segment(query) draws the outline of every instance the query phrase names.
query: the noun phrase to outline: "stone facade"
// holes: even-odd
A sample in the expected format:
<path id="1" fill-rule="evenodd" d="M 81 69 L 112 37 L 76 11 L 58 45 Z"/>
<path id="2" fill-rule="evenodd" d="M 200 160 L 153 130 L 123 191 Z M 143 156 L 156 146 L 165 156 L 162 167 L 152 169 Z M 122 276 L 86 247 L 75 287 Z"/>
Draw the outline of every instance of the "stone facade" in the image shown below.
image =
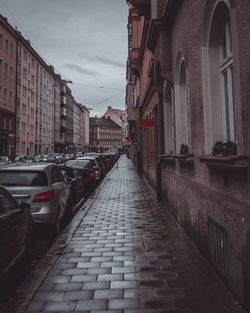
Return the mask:
<path id="1" fill-rule="evenodd" d="M 248 195 L 249 187 L 249 94 L 248 79 L 250 68 L 248 60 L 250 48 L 249 23 L 250 6 L 247 0 L 241 2 L 226 0 L 203 1 L 195 0 L 174 1 L 168 0 L 144 1 L 130 0 L 129 23 L 131 30 L 131 51 L 128 58 L 128 89 L 139 83 L 138 94 L 135 109 L 137 116 L 134 138 L 140 144 L 136 148 L 141 154 L 141 168 L 158 195 L 168 206 L 180 223 L 207 258 L 212 263 L 227 285 L 243 304 L 249 310 L 250 275 L 249 277 L 250 226 L 249 219 L 250 199 Z M 154 118 L 154 128 L 138 128 L 139 118 Z M 134 100 L 127 92 L 127 103 L 130 107 Z"/>

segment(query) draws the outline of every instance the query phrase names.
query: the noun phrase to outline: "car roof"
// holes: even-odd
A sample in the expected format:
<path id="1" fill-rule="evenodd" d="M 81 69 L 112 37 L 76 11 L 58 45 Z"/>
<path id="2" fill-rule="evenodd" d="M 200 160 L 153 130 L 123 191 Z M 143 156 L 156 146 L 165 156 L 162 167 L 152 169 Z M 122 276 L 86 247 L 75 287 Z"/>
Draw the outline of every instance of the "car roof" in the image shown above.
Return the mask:
<path id="1" fill-rule="evenodd" d="M 96 156 L 84 156 L 86 157 L 81 157 L 75 159 L 77 160 L 92 160 L 96 159 Z"/>
<path id="2" fill-rule="evenodd" d="M 24 163 L 20 162 L 19 164 L 18 162 L 16 163 L 10 164 L 2 168 L 0 168 L 0 170 L 26 170 L 30 171 L 35 170 L 39 170 L 37 171 L 43 170 L 48 167 L 53 166 L 57 166 L 53 163 L 33 163 Z"/>

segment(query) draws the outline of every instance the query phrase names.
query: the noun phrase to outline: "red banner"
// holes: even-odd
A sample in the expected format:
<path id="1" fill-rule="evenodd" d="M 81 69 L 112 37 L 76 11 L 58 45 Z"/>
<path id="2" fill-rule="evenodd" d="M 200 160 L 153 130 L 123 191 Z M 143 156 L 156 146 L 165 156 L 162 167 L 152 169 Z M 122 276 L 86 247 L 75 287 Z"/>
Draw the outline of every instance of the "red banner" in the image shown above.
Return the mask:
<path id="1" fill-rule="evenodd" d="M 139 122 L 139 126 L 142 128 L 150 128 L 154 127 L 154 119 L 152 118 L 150 119 L 140 119 Z"/>

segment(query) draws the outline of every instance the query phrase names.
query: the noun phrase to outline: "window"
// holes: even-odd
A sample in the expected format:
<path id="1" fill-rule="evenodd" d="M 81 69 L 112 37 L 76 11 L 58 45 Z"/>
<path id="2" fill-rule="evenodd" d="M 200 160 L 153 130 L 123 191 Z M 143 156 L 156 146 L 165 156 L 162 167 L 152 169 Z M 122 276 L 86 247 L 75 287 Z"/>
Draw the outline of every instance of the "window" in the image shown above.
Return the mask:
<path id="1" fill-rule="evenodd" d="M 10 91 L 9 94 L 9 106 L 12 106 L 12 91 Z"/>
<path id="2" fill-rule="evenodd" d="M 3 36 L 4 35 L 0 34 L 0 49 L 4 48 L 3 47 Z"/>
<path id="3" fill-rule="evenodd" d="M 27 97 L 26 96 L 27 92 L 27 89 L 24 85 L 23 88 L 23 96 Z"/>
<path id="4" fill-rule="evenodd" d="M 204 110 L 205 132 L 205 149 L 206 153 L 211 153 L 213 145 L 219 141 L 223 142 L 232 141 L 236 141 L 236 124 L 235 120 L 236 116 L 235 112 L 234 89 L 234 77 L 233 73 L 234 69 L 233 62 L 233 46 L 231 30 L 230 9 L 222 0 L 211 12 L 207 22 L 209 26 L 205 31 L 204 36 L 204 46 L 206 47 L 204 50 L 204 71 L 203 75 L 204 97 Z"/>
<path id="5" fill-rule="evenodd" d="M 2 101 L 2 87 L 0 85 L 0 104 Z"/>
<path id="6" fill-rule="evenodd" d="M 27 60 L 27 50 L 24 50 L 23 53 L 23 57 L 26 62 Z"/>
<path id="7" fill-rule="evenodd" d="M 35 66 L 35 60 L 32 56 L 32 67 L 34 70 Z"/>
<path id="8" fill-rule="evenodd" d="M 24 66 L 23 68 L 23 78 L 26 79 L 27 79 L 27 70 Z"/>
<path id="9" fill-rule="evenodd" d="M 34 85 L 35 79 L 34 75 L 31 75 L 31 84 Z"/>
<path id="10" fill-rule="evenodd" d="M 187 82 L 187 77 L 186 68 L 185 64 L 184 57 L 180 50 L 177 56 L 176 71 L 175 95 L 175 107 L 176 113 L 175 111 L 176 121 L 176 153 L 179 154 L 182 146 L 183 145 L 189 146 L 189 133 L 188 110 L 188 105 Z"/>
<path id="11" fill-rule="evenodd" d="M 13 79 L 13 67 L 10 67 L 10 78 Z"/>
<path id="12" fill-rule="evenodd" d="M 13 56 L 13 44 L 11 44 L 11 48 L 10 53 L 11 59 Z"/>
<path id="13" fill-rule="evenodd" d="M 22 133 L 26 133 L 26 123 L 22 122 Z"/>
<path id="14" fill-rule="evenodd" d="M 5 63 L 5 76 L 7 79 L 8 75 L 8 65 L 9 64 Z"/>
<path id="15" fill-rule="evenodd" d="M 21 60 L 21 47 L 22 46 L 18 45 L 18 49 L 17 53 L 18 55 L 18 59 Z"/>
<path id="16" fill-rule="evenodd" d="M 26 115 L 26 104 L 22 104 L 22 114 L 25 115 Z"/>
<path id="17" fill-rule="evenodd" d="M 0 76 L 2 72 L 2 59 L 0 59 Z"/>
<path id="18" fill-rule="evenodd" d="M 20 83 L 17 83 L 17 97 L 20 97 L 20 92 L 21 88 Z"/>
<path id="19" fill-rule="evenodd" d="M 8 39 L 6 39 L 5 42 L 5 53 L 8 54 Z"/>
<path id="20" fill-rule="evenodd" d="M 7 104 L 7 90 L 8 89 L 4 88 L 4 104 Z"/>

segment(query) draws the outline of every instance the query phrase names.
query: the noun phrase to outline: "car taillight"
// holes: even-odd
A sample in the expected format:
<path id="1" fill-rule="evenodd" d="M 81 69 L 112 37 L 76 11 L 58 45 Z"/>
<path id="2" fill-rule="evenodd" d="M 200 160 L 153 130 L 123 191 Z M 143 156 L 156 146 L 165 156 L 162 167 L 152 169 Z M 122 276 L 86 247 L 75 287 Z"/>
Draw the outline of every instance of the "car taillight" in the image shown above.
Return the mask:
<path id="1" fill-rule="evenodd" d="M 111 160 L 108 160 L 108 165 L 110 168 L 112 164 Z"/>
<path id="2" fill-rule="evenodd" d="M 89 177 L 91 178 L 95 177 L 95 172 L 92 170 L 90 170 L 89 173 Z"/>
<path id="3" fill-rule="evenodd" d="M 37 194 L 33 200 L 34 203 L 47 202 L 52 201 L 53 198 L 55 193 L 54 190 L 50 190 L 52 191 L 48 191 L 41 193 Z"/>

